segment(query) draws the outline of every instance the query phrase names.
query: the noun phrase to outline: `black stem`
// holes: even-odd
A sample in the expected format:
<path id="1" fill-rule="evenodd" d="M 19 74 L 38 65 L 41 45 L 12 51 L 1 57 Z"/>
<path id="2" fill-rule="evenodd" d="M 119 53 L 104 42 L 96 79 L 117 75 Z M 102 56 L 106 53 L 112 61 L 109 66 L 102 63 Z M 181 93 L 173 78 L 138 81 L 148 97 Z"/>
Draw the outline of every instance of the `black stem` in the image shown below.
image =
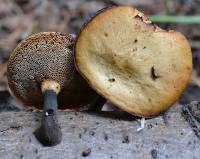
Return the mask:
<path id="1" fill-rule="evenodd" d="M 43 144 L 45 146 L 52 146 L 56 145 L 60 143 L 62 139 L 62 134 L 61 129 L 58 123 L 57 116 L 57 93 L 52 90 L 48 90 L 43 93 L 43 95 L 44 101 L 42 117 L 40 129 L 39 127 L 34 133 L 39 142 Z"/>
<path id="2" fill-rule="evenodd" d="M 99 95 L 90 105 L 88 109 L 88 111 L 94 112 L 101 111 L 103 107 L 103 106 L 106 102 L 107 100 L 103 97 Z"/>

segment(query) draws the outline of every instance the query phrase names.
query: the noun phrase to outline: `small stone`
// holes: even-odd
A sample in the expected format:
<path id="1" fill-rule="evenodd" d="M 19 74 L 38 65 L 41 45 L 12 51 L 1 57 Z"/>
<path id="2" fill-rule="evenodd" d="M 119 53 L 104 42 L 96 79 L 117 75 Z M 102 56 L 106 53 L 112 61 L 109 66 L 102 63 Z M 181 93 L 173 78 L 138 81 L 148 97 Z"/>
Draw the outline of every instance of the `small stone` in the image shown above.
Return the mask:
<path id="1" fill-rule="evenodd" d="M 123 139 L 122 143 L 129 143 L 130 141 L 129 140 L 129 136 L 124 136 Z"/>
<path id="2" fill-rule="evenodd" d="M 152 149 L 151 151 L 151 155 L 153 159 L 157 159 L 157 150 L 156 149 Z"/>
<path id="3" fill-rule="evenodd" d="M 35 152 L 35 154 L 38 154 L 38 149 L 36 147 Z"/>
<path id="4" fill-rule="evenodd" d="M 94 131 L 90 131 L 89 134 L 90 136 L 94 136 L 95 134 L 95 132 Z"/>
<path id="5" fill-rule="evenodd" d="M 86 149 L 82 152 L 82 156 L 85 157 L 89 156 L 91 152 L 91 148 L 88 148 Z"/>
<path id="6" fill-rule="evenodd" d="M 106 134 L 104 134 L 104 140 L 107 141 L 108 139 L 108 135 Z"/>

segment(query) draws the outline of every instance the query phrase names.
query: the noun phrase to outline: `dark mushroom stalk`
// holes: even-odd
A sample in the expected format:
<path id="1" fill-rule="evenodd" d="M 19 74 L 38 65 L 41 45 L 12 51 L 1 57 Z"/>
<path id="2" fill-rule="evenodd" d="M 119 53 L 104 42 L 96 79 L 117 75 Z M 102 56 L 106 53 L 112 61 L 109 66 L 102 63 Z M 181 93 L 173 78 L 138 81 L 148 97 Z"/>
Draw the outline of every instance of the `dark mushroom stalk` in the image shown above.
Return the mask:
<path id="1" fill-rule="evenodd" d="M 48 146 L 52 146 L 56 145 L 60 143 L 62 139 L 62 134 L 60 126 L 57 119 L 57 111 L 58 107 L 57 100 L 57 96 L 60 91 L 60 86 L 57 82 L 50 80 L 46 80 L 42 83 L 41 88 L 44 102 L 43 107 L 42 117 L 41 124 L 40 128 L 37 129 L 34 134 L 35 134 L 36 138 L 44 145 Z"/>

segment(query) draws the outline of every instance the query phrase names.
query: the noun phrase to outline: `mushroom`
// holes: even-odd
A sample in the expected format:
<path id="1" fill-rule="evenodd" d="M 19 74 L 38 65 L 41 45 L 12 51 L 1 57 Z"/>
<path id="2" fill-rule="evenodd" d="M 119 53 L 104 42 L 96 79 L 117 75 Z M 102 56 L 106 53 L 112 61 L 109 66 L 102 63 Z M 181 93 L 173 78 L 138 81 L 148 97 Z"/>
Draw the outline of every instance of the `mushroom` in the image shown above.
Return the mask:
<path id="1" fill-rule="evenodd" d="M 191 49 L 189 44 L 185 37 L 181 33 L 171 30 L 167 31 L 160 28 L 154 24 L 142 13 L 131 6 L 112 6 L 114 7 L 107 8 L 99 12 L 86 23 L 81 30 L 77 38 L 74 50 L 75 52 L 75 59 L 78 70 L 93 88 L 100 94 L 109 100 L 124 111 L 140 117 L 150 117 L 158 115 L 165 111 L 176 102 L 187 85 L 191 75 L 192 69 L 192 64 Z"/>
<path id="2" fill-rule="evenodd" d="M 52 146 L 61 142 L 62 134 L 56 116 L 57 109 L 77 109 L 89 103 L 97 98 L 97 94 L 92 90 L 84 79 L 80 75 L 75 68 L 72 47 L 73 49 L 74 38 L 70 35 L 66 35 L 55 32 L 44 32 L 42 33 L 34 34 L 23 41 L 19 44 L 10 56 L 8 63 L 8 74 L 7 72 L 9 86 L 15 96 L 27 106 L 33 106 L 39 109 L 43 109 L 41 125 L 34 133 L 37 139 L 45 146 Z M 58 108 L 57 107 L 57 98 L 58 100 Z"/>

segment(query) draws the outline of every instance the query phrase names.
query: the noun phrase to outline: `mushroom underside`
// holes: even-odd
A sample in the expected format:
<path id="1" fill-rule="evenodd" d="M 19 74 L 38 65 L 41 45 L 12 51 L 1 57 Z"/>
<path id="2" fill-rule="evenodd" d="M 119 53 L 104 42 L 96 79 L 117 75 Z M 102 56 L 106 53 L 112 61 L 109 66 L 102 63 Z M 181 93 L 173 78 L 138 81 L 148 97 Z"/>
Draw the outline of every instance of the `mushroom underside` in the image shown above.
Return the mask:
<path id="1" fill-rule="evenodd" d="M 188 42 L 181 33 L 174 31 L 165 31 L 153 24 L 139 11 L 129 6 L 120 6 L 106 9 L 90 20 L 81 31 L 76 41 L 75 52 L 76 63 L 80 72 L 92 87 L 98 92 L 122 109 L 132 114 L 139 116 L 152 116 L 157 115 L 166 110 L 178 99 L 186 86 L 190 78 L 192 67 L 191 49 Z"/>

